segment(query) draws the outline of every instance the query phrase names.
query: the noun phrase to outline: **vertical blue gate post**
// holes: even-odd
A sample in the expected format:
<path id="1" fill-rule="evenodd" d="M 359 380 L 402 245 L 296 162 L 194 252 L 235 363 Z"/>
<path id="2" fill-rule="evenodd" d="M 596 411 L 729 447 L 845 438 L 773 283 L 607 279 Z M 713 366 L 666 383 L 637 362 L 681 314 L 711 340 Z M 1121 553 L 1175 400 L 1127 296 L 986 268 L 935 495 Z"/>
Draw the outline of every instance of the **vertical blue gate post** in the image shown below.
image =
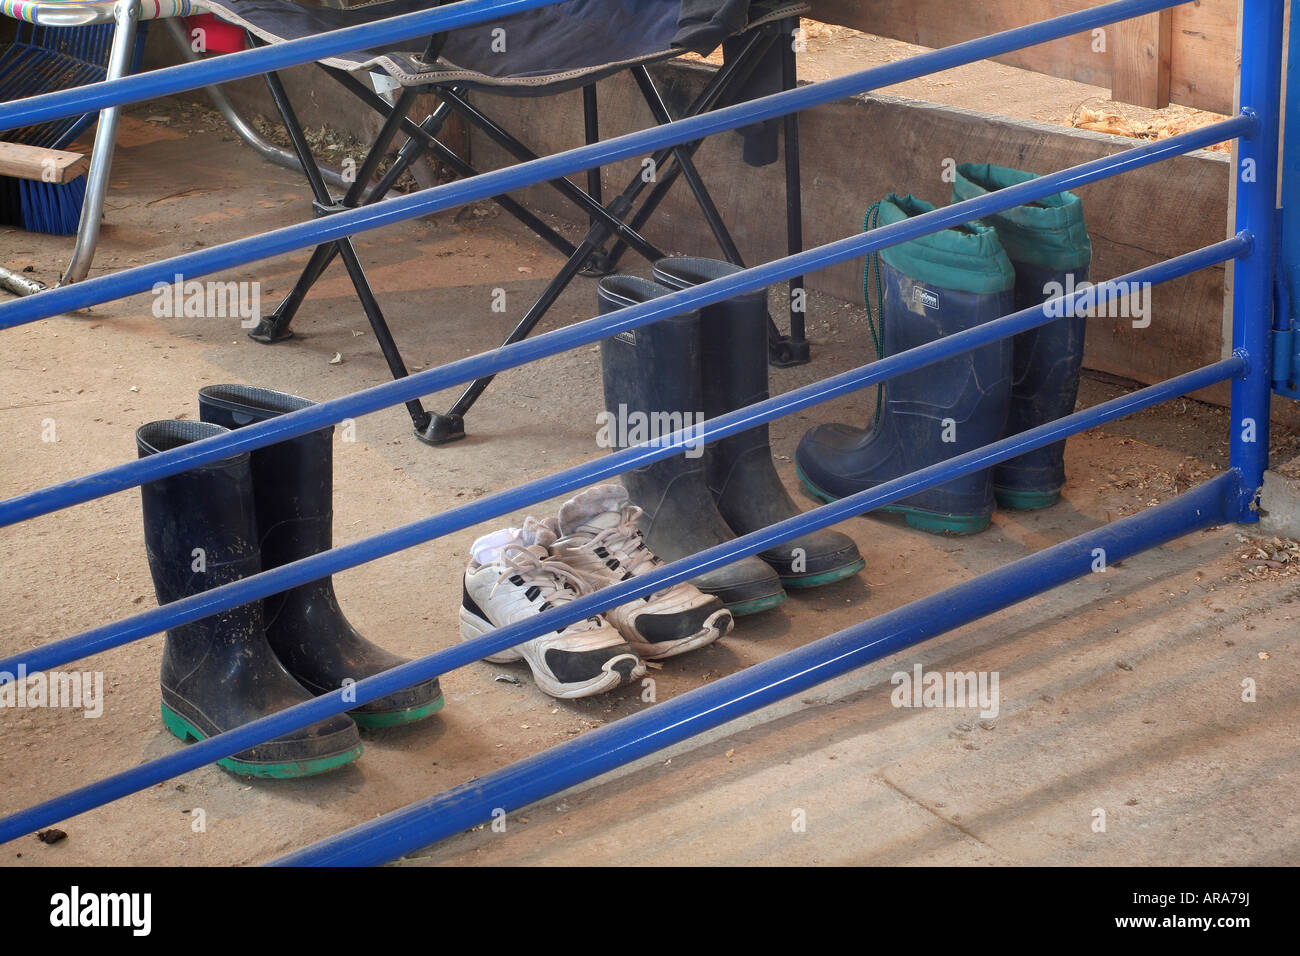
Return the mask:
<path id="1" fill-rule="evenodd" d="M 1294 399 L 1300 399 L 1300 363 L 1297 359 L 1296 307 L 1300 300 L 1300 29 L 1293 28 L 1289 31 L 1284 112 L 1281 181 L 1280 239 L 1276 283 L 1275 343 L 1273 385 L 1274 391 Z"/>
<path id="2" fill-rule="evenodd" d="M 1231 394 L 1231 464 L 1243 474 L 1239 521 L 1258 522 L 1258 500 L 1268 462 L 1270 401 L 1273 374 L 1272 363 L 1278 167 L 1280 129 L 1282 38 L 1284 0 L 1245 0 L 1242 12 L 1240 110 L 1257 118 L 1256 130 L 1238 140 L 1236 229 L 1250 234 L 1254 245 L 1249 253 L 1237 260 L 1234 273 L 1232 321 L 1233 352 L 1247 360 L 1246 372 L 1233 380 Z"/>

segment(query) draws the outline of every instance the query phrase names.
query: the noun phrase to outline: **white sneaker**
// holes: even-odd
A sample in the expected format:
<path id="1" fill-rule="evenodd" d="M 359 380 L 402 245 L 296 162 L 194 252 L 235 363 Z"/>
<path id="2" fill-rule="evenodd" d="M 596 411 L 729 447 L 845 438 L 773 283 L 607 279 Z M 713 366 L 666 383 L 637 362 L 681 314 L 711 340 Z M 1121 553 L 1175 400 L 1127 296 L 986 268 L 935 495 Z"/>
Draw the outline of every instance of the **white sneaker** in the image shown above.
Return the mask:
<path id="1" fill-rule="evenodd" d="M 636 522 L 641 510 L 629 502 L 626 490 L 619 484 L 593 486 L 565 503 L 557 516 L 544 523 L 557 538 L 550 546 L 553 554 L 584 576 L 593 591 L 663 566 L 664 562 L 646 546 Z M 603 612 L 642 659 L 653 660 L 671 657 L 708 645 L 733 629 L 733 617 L 719 598 L 704 593 L 688 582 L 681 583 Z"/>
<path id="2" fill-rule="evenodd" d="M 459 613 L 462 639 L 469 640 L 486 634 L 499 627 L 530 618 L 555 606 L 573 600 L 590 589 L 584 578 L 548 551 L 555 535 L 537 521 L 529 520 L 523 529 L 508 528 L 479 538 L 471 549 L 472 556 L 465 574 L 462 606 Z M 599 616 L 579 621 L 484 659 L 495 664 L 526 660 L 540 689 L 554 697 L 569 699 L 599 694 L 642 677 L 646 668 L 617 630 Z"/>

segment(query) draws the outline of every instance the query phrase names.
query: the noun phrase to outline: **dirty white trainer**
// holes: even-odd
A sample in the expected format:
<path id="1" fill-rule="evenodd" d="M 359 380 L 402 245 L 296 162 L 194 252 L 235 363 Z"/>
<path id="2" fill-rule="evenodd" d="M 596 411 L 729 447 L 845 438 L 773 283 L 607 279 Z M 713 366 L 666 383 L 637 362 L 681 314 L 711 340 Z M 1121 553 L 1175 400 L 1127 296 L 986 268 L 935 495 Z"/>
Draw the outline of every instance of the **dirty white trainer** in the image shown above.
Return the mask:
<path id="1" fill-rule="evenodd" d="M 587 579 L 591 588 L 596 590 L 663 566 L 664 562 L 653 553 L 645 543 L 636 522 L 641 510 L 630 502 L 626 491 L 621 485 L 608 484 L 591 487 L 563 504 L 557 518 L 547 519 L 546 525 L 557 536 L 550 550 Z M 719 598 L 704 593 L 686 581 L 603 612 L 643 660 L 656 660 L 671 657 L 708 645 L 733 629 L 733 617 Z"/>
<path id="2" fill-rule="evenodd" d="M 574 599 L 590 590 L 584 578 L 548 550 L 555 536 L 537 521 L 528 521 L 524 529 L 509 528 L 478 538 L 471 550 L 471 559 L 465 573 L 462 606 L 459 613 L 462 640 L 473 639 L 505 625 L 532 618 L 551 608 Z M 644 676 L 645 666 L 615 627 L 596 615 L 484 659 L 496 663 L 526 660 L 540 689 L 554 697 L 569 699 L 599 694 Z"/>

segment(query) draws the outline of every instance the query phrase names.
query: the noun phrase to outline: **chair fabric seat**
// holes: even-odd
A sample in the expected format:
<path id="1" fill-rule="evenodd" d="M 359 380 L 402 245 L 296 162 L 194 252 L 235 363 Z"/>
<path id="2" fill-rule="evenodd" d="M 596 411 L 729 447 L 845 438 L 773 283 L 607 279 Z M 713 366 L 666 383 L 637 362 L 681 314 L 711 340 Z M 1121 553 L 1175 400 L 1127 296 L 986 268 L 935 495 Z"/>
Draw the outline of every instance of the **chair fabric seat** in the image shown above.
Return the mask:
<path id="1" fill-rule="evenodd" d="M 404 86 L 461 86 L 512 95 L 550 95 L 590 83 L 633 65 L 672 58 L 690 50 L 710 50 L 733 33 L 809 11 L 807 3 L 776 0 L 759 4 L 740 3 L 742 20 L 727 19 L 735 0 L 571 0 L 450 31 L 435 65 L 420 61 L 425 42 L 419 39 L 324 59 L 320 62 L 343 70 L 380 69 Z M 283 42 L 431 8 L 432 0 L 389 0 L 341 9 L 303 6 L 284 0 L 203 0 L 202 7 L 242 26 L 267 43 Z M 700 13 L 715 7 L 721 16 L 705 18 Z"/>

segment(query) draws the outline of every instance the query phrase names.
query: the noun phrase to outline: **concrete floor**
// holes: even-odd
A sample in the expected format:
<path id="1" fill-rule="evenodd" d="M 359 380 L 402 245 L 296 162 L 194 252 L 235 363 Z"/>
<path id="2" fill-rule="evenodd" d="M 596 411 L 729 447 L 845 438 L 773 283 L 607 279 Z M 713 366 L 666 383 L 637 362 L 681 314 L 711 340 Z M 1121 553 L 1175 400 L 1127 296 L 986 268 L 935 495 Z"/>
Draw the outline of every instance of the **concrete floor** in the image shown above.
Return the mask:
<path id="1" fill-rule="evenodd" d="M 509 817 L 504 834 L 482 826 L 406 860 L 407 864 L 924 863 L 1295 863 L 1300 857 L 1300 696 L 1292 565 L 1257 558 L 1249 529 L 1222 527 L 1193 535 L 948 635 Z M 525 669 L 477 664 L 444 677 L 448 706 L 438 718 L 405 729 L 368 733 L 362 761 L 321 779 L 252 783 L 208 767 L 60 824 L 69 838 L 49 847 L 29 837 L 0 848 L 5 864 L 237 864 L 261 862 L 643 708 L 639 687 L 585 701 L 557 702 L 535 690 Z M 134 458 L 133 429 L 157 417 L 196 417 L 196 388 L 226 380 L 268 385 L 322 400 L 387 380 L 387 371 L 343 273 L 334 267 L 302 312 L 296 340 L 270 349 L 249 341 L 231 319 L 155 319 L 149 294 L 6 332 L 0 430 L 11 452 L 0 461 L 0 495 L 11 495 Z M 1039 514 L 999 513 L 992 529 L 970 540 L 927 537 L 890 520 L 856 519 L 844 524 L 869 561 L 861 578 L 792 598 L 782 610 L 744 619 L 731 639 L 653 671 L 660 701 L 1163 499 L 1223 467 L 1223 412 L 1186 401 L 1074 438 L 1067 452 L 1071 478 L 1063 503 Z M 440 450 L 416 442 L 400 408 L 359 419 L 355 443 L 336 442 L 336 543 L 349 542 L 591 458 L 601 402 L 598 357 L 588 348 L 502 375 L 472 413 L 469 440 Z M 292 174 L 266 166 L 195 114 L 155 107 L 126 117 L 97 274 L 303 220 L 306 191 Z M 425 367 L 493 347 L 559 263 L 546 247 L 487 211 L 396 226 L 358 241 L 410 364 Z M 11 654 L 154 606 L 141 539 L 138 492 L 130 491 L 0 531 L 0 653 Z M 82 662 L 105 675 L 106 711 L 95 721 L 68 710 L 0 710 L 0 812 L 9 812 L 178 748 L 157 715 L 158 635 Z M 469 541 L 513 515 L 338 576 L 335 582 L 351 620 L 373 639 L 412 657 L 455 643 L 459 583 Z M 928 671 L 997 671 L 1002 705 L 992 720 L 971 710 L 894 708 L 890 676 L 918 664 Z M 778 392 L 870 360 L 860 308 L 814 296 L 810 317 L 816 362 L 772 375 Z M 792 451 L 804 429 L 819 421 L 866 421 L 872 397 L 863 395 L 779 422 L 772 431 L 779 470 L 793 490 Z M 1 230 L 0 260 L 53 282 L 69 241 Z M 218 278 L 261 282 L 264 311 L 287 289 L 307 255 L 299 252 Z M 581 279 L 544 326 L 554 328 L 593 313 L 594 282 Z M 1092 377 L 1084 385 L 1085 405 L 1112 397 L 1124 386 Z M 490 311 L 495 288 L 507 289 L 508 313 Z M 1257 700 L 1243 702 L 1242 681 L 1256 682 Z M 40 440 L 52 418 L 58 441 Z"/>

